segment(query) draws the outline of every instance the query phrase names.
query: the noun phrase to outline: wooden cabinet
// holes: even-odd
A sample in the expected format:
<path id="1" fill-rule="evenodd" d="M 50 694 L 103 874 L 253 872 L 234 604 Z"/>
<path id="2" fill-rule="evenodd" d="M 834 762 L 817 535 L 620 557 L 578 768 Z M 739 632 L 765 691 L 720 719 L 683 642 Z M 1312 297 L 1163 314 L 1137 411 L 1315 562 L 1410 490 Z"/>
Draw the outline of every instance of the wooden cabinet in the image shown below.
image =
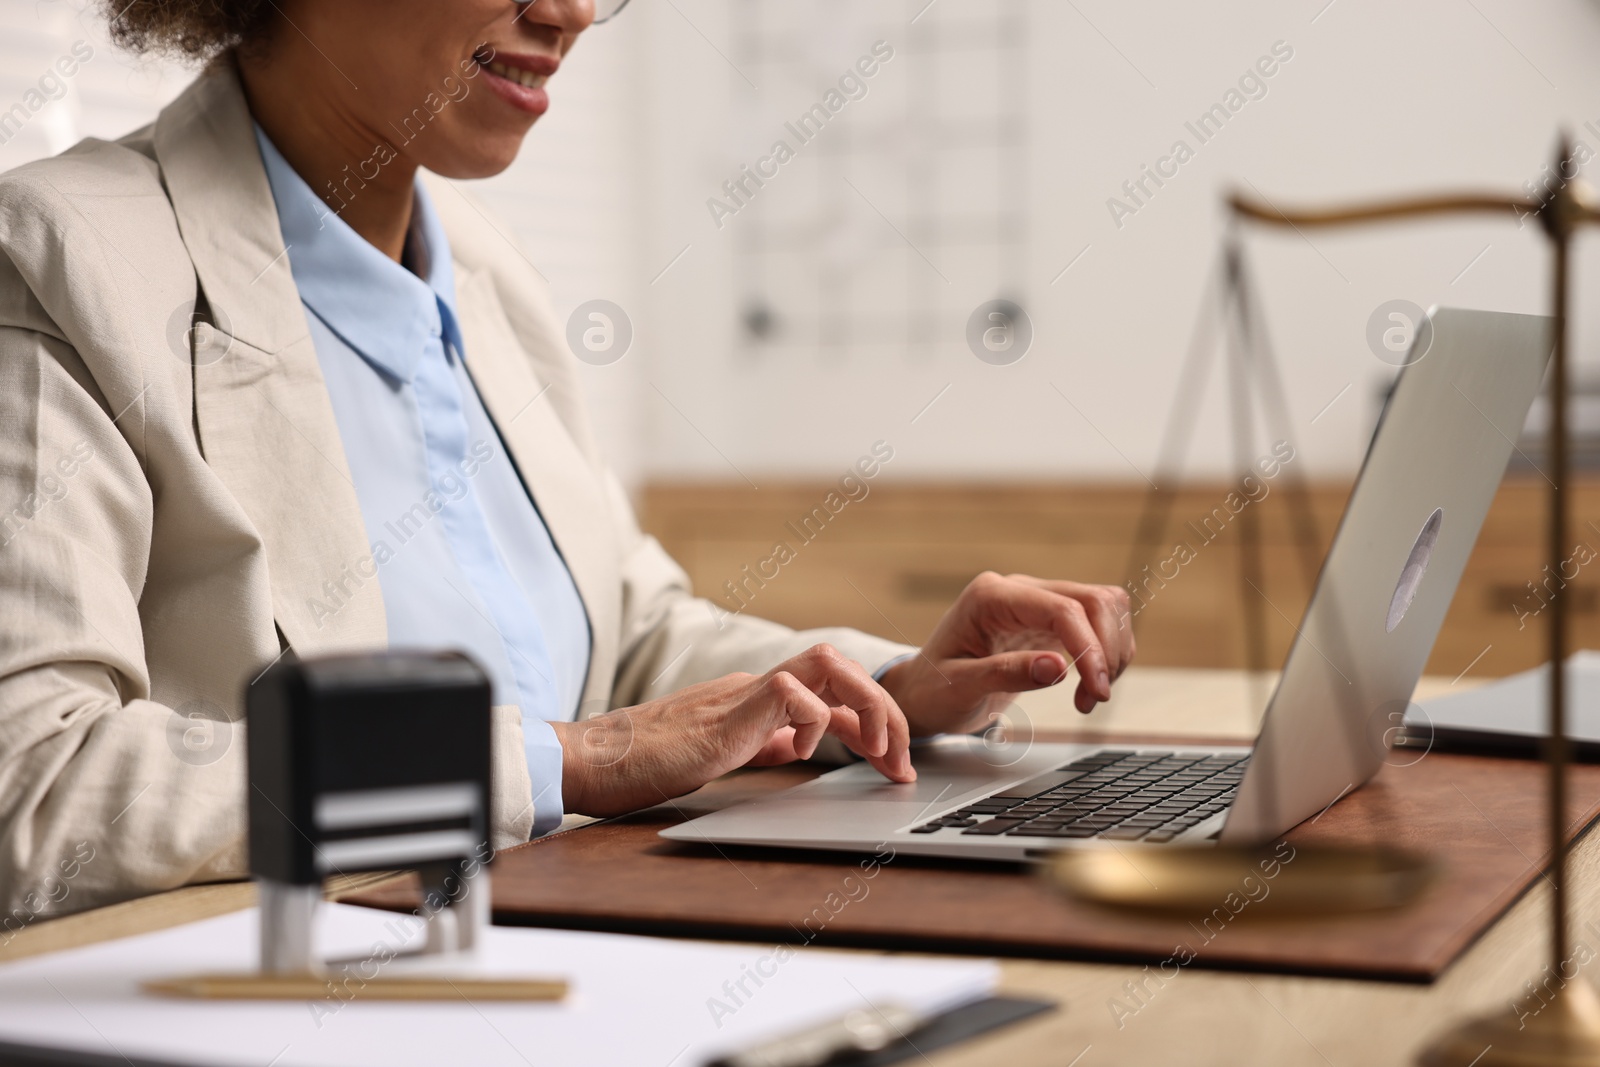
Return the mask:
<path id="1" fill-rule="evenodd" d="M 1244 593 L 1259 599 L 1269 666 L 1281 664 L 1309 595 L 1307 567 L 1320 561 L 1341 514 L 1349 485 L 1313 485 L 1307 499 L 1317 532 L 1308 554 L 1296 533 L 1289 493 L 1280 480 L 1267 496 L 1224 521 L 1229 485 L 1189 486 L 1173 496 L 1166 534 L 1158 544 L 1133 552 L 1147 489 L 1131 485 L 872 485 L 863 499 L 848 501 L 828 484 L 775 486 L 655 485 L 642 491 L 643 523 L 690 573 L 697 591 L 728 610 L 742 610 L 798 627 L 847 625 L 913 643 L 921 641 L 966 582 L 984 568 L 1115 584 L 1135 581 L 1143 605 L 1134 619 L 1141 663 L 1177 666 L 1236 667 L 1247 665 Z M 1545 579 L 1543 543 L 1548 486 L 1541 479 L 1508 479 L 1497 496 L 1427 669 L 1431 674 L 1497 676 L 1525 669 L 1544 660 L 1544 603 L 1556 590 L 1570 599 L 1574 647 L 1600 647 L 1600 481 L 1581 483 L 1573 492 L 1573 551 L 1566 582 Z M 1240 544 L 1252 520 L 1261 548 L 1258 594 L 1242 578 Z M 1179 540 L 1192 547 L 1192 557 L 1173 558 Z"/>

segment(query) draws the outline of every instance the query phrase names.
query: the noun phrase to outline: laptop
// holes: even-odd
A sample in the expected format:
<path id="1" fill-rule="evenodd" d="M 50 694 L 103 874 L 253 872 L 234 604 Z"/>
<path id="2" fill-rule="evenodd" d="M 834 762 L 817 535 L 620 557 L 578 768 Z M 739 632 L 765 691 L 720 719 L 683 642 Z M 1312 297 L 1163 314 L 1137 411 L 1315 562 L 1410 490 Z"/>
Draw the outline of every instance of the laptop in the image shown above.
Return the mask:
<path id="1" fill-rule="evenodd" d="M 1387 403 L 1251 750 L 1232 747 L 993 742 L 980 737 L 948 736 L 912 748 L 918 781 L 892 784 L 864 763 L 846 766 L 782 793 L 729 807 L 660 832 L 676 841 L 871 852 L 888 845 L 897 853 L 1011 861 L 1041 858 L 1058 849 L 1136 844 L 1159 846 L 1268 842 L 1364 785 L 1381 767 L 1430 652 L 1548 365 L 1554 337 L 1550 318 L 1437 307 L 1430 311 L 1432 330 L 1422 329 Z"/>

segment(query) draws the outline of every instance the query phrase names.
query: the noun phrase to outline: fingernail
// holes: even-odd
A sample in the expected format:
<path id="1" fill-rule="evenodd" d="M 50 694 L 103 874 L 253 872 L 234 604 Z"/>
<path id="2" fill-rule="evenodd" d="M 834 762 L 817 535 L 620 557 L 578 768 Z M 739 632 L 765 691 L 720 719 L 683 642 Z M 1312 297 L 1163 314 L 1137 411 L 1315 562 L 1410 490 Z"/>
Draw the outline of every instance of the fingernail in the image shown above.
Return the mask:
<path id="1" fill-rule="evenodd" d="M 1042 656 L 1034 660 L 1031 667 L 1031 676 L 1034 683 L 1040 685 L 1047 685 L 1059 679 L 1063 673 L 1052 657 Z"/>
<path id="2" fill-rule="evenodd" d="M 1103 699 L 1109 700 L 1110 696 L 1110 681 L 1108 675 L 1105 671 L 1100 671 L 1097 676 L 1098 687 Z"/>

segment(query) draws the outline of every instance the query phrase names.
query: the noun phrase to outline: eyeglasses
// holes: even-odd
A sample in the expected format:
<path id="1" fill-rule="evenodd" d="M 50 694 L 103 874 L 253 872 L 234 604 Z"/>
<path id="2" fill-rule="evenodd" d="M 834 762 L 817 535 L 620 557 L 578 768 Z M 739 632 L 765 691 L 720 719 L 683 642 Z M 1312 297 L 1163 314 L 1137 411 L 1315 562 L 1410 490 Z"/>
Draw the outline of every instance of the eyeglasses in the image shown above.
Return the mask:
<path id="1" fill-rule="evenodd" d="M 595 13 L 592 24 L 597 25 L 608 21 L 616 16 L 628 4 L 629 0 L 595 0 L 594 7 Z M 512 0 L 519 9 L 519 16 L 534 3 L 539 0 Z"/>

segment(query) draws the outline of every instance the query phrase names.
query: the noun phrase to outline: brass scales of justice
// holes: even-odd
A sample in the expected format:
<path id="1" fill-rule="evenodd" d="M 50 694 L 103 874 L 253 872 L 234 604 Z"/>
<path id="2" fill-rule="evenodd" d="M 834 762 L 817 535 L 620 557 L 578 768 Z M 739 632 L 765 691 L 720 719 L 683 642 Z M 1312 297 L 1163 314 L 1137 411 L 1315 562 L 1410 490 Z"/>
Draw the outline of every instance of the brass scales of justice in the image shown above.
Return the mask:
<path id="1" fill-rule="evenodd" d="M 1552 255 L 1551 313 L 1555 337 L 1549 374 L 1551 416 L 1548 428 L 1549 504 L 1546 545 L 1551 570 L 1559 572 L 1567 542 L 1570 465 L 1568 441 L 1570 252 L 1580 227 L 1600 221 L 1595 192 L 1577 178 L 1569 139 L 1562 135 L 1556 157 L 1556 185 L 1541 198 L 1471 193 L 1402 198 L 1329 208 L 1288 210 L 1236 193 L 1227 199 L 1231 220 L 1303 231 L 1421 218 L 1478 215 L 1538 218 Z M 1537 1015 L 1521 1020 L 1505 1011 L 1460 1023 L 1433 1040 L 1418 1056 L 1423 1067 L 1600 1064 L 1600 997 L 1586 981 L 1567 981 Z M 1052 878 L 1064 892 L 1097 903 L 1164 910 L 1184 907 L 1232 880 L 1248 851 L 1225 847 L 1064 853 L 1052 868 Z M 1549 666 L 1547 762 L 1549 860 L 1544 874 L 1551 887 L 1550 970 L 1563 975 L 1571 957 L 1569 861 L 1566 821 L 1570 743 L 1566 735 L 1568 610 L 1565 597 L 1555 596 L 1548 605 L 1547 648 Z M 1300 868 L 1285 907 L 1302 914 L 1344 904 L 1346 911 L 1391 906 L 1410 900 L 1422 886 L 1425 863 L 1378 847 L 1327 850 Z M 1223 255 L 1224 314 L 1229 316 L 1235 459 L 1246 466 L 1255 419 L 1250 393 L 1252 373 L 1265 418 L 1287 410 L 1235 236 L 1230 233 Z M 1303 564 L 1315 575 L 1315 524 L 1298 471 L 1287 485 Z M 1140 549 L 1160 536 L 1173 495 L 1153 486 L 1135 540 L 1135 567 Z M 1257 676 L 1266 667 L 1263 618 L 1247 597 L 1244 620 L 1249 664 Z M 1247 582 L 1260 579 L 1259 542 L 1253 522 L 1241 526 L 1241 569 Z M 1205 356 L 1199 351 L 1211 310 L 1203 305 L 1202 324 L 1179 384 L 1204 376 Z M 1176 408 L 1161 450 L 1163 464 L 1175 456 L 1171 445 L 1187 432 Z"/>

